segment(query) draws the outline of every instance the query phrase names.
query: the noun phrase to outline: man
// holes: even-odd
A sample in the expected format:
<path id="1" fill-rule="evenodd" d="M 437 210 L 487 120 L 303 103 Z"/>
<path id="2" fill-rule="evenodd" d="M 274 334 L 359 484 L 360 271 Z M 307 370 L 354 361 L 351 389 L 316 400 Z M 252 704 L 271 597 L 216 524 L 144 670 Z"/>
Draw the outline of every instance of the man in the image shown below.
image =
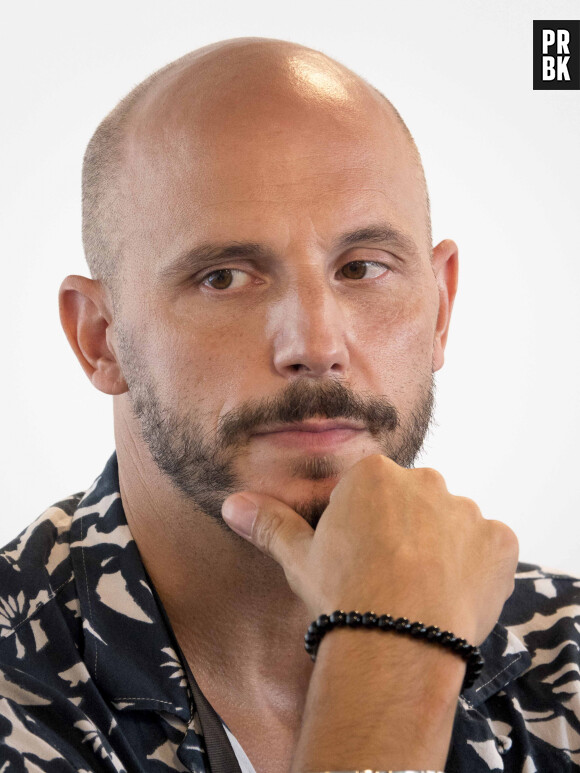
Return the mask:
<path id="1" fill-rule="evenodd" d="M 102 122 L 87 149 L 83 177 L 84 241 L 92 278 L 69 276 L 60 287 L 61 320 L 70 344 L 94 387 L 114 397 L 116 452 L 90 490 L 55 505 L 4 550 L 2 565 L 0 770 L 164 771 L 168 770 L 286 772 L 368 769 L 558 771 L 580 769 L 579 644 L 579 582 L 521 564 L 516 581 L 517 541 L 507 526 L 484 519 L 472 501 L 449 494 L 438 472 L 411 468 L 427 431 L 433 403 L 433 373 L 441 367 L 457 280 L 457 247 L 448 239 L 432 248 L 427 191 L 419 156 L 405 124 L 388 101 L 354 74 L 316 51 L 280 41 L 240 39 L 209 46 L 172 63 L 139 86 Z M 357 630 L 351 624 L 325 633 L 313 661 L 304 650 L 304 633 L 314 619 L 339 609 L 392 615 L 438 627 L 481 647 L 485 667 L 472 686 L 462 689 L 467 661 L 448 647 L 396 630 Z"/>

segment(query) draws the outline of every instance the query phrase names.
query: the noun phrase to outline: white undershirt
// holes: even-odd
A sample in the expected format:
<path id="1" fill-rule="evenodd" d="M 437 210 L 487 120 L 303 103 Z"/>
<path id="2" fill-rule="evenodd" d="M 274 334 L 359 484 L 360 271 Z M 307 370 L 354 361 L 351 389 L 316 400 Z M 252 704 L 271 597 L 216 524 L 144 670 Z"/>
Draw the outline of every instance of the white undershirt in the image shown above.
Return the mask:
<path id="1" fill-rule="evenodd" d="M 256 773 L 252 764 L 240 744 L 235 737 L 222 721 L 223 725 L 232 747 L 239 763 L 242 773 Z"/>

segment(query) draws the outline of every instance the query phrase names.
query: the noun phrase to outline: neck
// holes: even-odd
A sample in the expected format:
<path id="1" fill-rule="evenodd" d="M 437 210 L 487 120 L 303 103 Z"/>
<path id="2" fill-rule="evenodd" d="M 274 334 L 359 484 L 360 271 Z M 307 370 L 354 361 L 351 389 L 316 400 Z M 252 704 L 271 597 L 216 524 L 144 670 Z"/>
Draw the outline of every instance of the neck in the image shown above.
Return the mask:
<path id="1" fill-rule="evenodd" d="M 146 568 L 162 601 L 180 645 L 201 688 L 212 704 L 253 706 L 257 712 L 276 712 L 281 718 L 300 717 L 313 666 L 303 646 L 303 638 L 310 619 L 304 604 L 290 589 L 280 566 L 238 535 L 225 529 L 177 492 L 165 475 L 159 471 L 149 455 L 126 432 L 116 432 L 121 495 L 128 523 Z"/>

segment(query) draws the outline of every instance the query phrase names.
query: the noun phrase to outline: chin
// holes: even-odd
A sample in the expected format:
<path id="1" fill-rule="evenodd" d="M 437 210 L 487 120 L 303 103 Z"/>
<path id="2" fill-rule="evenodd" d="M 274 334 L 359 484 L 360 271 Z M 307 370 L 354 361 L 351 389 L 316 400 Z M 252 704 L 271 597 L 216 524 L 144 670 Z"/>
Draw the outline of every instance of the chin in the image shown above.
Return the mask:
<path id="1" fill-rule="evenodd" d="M 302 500 L 297 502 L 293 502 L 291 506 L 315 530 L 321 517 L 329 503 L 329 497 L 314 497 L 308 500 Z"/>
<path id="2" fill-rule="evenodd" d="M 322 482 L 327 481 L 335 484 L 344 470 L 344 464 L 340 459 L 335 456 L 305 456 L 292 461 L 291 466 L 291 474 L 292 478 L 300 480 Z"/>

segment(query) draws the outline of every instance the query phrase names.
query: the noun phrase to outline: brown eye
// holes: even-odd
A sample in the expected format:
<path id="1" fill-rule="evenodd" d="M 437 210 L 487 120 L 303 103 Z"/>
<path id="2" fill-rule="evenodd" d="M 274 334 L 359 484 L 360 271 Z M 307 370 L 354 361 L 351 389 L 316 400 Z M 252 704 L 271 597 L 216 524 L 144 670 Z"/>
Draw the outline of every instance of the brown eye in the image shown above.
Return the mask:
<path id="1" fill-rule="evenodd" d="M 371 279 L 378 279 L 387 274 L 390 270 L 389 266 L 383 263 L 370 261 L 358 260 L 360 261 L 351 261 L 343 266 L 340 270 L 342 274 L 345 278 L 350 280 Z"/>
<path id="2" fill-rule="evenodd" d="M 227 289 L 232 284 L 233 278 L 231 269 L 220 269 L 207 276 L 205 280 L 213 289 Z"/>
<path id="3" fill-rule="evenodd" d="M 344 276 L 349 279 L 363 279 L 367 272 L 367 266 L 366 262 L 360 261 L 353 261 L 346 264 L 342 269 Z"/>
<path id="4" fill-rule="evenodd" d="M 203 279 L 202 284 L 215 290 L 224 290 L 228 289 L 233 290 L 240 289 L 252 283 L 252 277 L 246 272 L 240 269 L 234 268 L 222 268 L 211 272 Z"/>

